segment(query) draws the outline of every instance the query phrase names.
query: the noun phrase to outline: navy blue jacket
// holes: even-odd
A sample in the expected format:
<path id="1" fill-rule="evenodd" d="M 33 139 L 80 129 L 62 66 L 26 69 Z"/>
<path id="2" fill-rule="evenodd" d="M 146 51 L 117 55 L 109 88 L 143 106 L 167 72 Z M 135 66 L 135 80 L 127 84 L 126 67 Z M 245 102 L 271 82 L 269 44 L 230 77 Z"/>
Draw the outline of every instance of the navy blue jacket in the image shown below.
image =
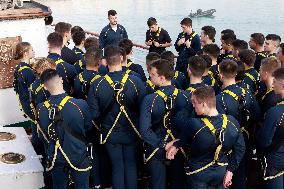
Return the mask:
<path id="1" fill-rule="evenodd" d="M 217 81 L 214 77 L 212 73 L 212 75 L 208 74 L 208 75 L 202 77 L 202 80 L 204 84 L 209 86 L 213 87 L 214 90 L 216 95 L 219 94 L 220 90 L 220 88 Z"/>
<path id="2" fill-rule="evenodd" d="M 131 70 L 139 74 L 142 81 L 145 82 L 147 79 L 144 71 L 141 65 L 133 63 L 129 58 L 127 61 L 128 66 L 127 66 L 129 70 Z"/>
<path id="3" fill-rule="evenodd" d="M 69 127 L 75 132 L 85 137 L 87 141 L 91 141 L 90 135 L 91 137 L 92 124 L 91 120 L 90 111 L 88 105 L 84 100 L 80 99 L 70 98 L 61 110 L 61 114 L 65 124 Z M 60 144 L 64 151 L 67 155 L 71 162 L 77 166 L 87 157 L 86 144 L 73 136 L 67 131 L 58 125 L 57 127 L 57 136 L 58 134 Z M 37 109 L 39 121 L 39 124 L 45 133 L 48 133 L 48 127 L 51 122 L 49 118 L 49 112 L 43 103 L 38 105 Z M 48 100 L 51 105 L 59 105 L 63 98 L 67 96 L 67 93 L 56 95 L 51 95 Z M 51 139 L 47 147 L 47 151 L 48 159 L 52 160 L 54 153 L 55 142 Z M 67 163 L 63 156 L 61 152 L 58 151 L 56 162 Z"/>
<path id="4" fill-rule="evenodd" d="M 31 100 L 34 104 L 36 108 L 38 104 L 43 102 L 45 101 L 49 98 L 50 94 L 47 90 L 44 89 L 43 84 L 40 79 L 36 79 L 31 85 L 30 88 L 31 96 Z"/>
<path id="5" fill-rule="evenodd" d="M 69 94 L 72 94 L 72 89 L 74 85 L 74 78 L 76 77 L 77 73 L 75 68 L 74 65 L 72 65 L 64 61 L 65 62 L 60 63 L 56 65 L 56 70 L 60 77 L 62 77 L 63 81 L 64 90 Z M 50 53 L 47 58 L 49 58 L 55 61 L 55 62 L 61 59 L 61 56 L 55 53 Z"/>
<path id="6" fill-rule="evenodd" d="M 254 63 L 254 67 L 258 72 L 260 69 L 262 59 L 269 57 L 268 56 L 266 52 L 258 52 L 254 54 L 256 55 L 256 56 L 255 65 Z"/>
<path id="7" fill-rule="evenodd" d="M 104 77 L 100 77 L 102 78 L 97 79 L 90 88 L 88 96 L 88 104 L 90 105 L 92 117 L 95 121 L 98 121 L 101 125 L 101 133 L 104 140 L 108 132 L 112 126 L 117 116 L 120 111 L 120 107 L 115 98 L 114 90 Z M 122 103 L 124 104 L 126 111 L 134 124 L 138 129 L 139 106 L 141 102 L 145 95 L 145 89 L 143 84 L 141 80 L 133 75 L 129 75 L 129 77 L 124 86 Z M 122 113 L 117 123 L 109 137 L 106 142 L 114 143 L 121 143 L 128 144 L 132 143 L 137 140 L 137 135 L 132 127 L 129 122 L 124 113 Z M 115 82 L 121 82 L 122 79 L 125 73 L 124 71 L 118 71 L 114 72 L 109 72 L 107 75 Z"/>
<path id="8" fill-rule="evenodd" d="M 64 46 L 61 51 L 61 56 L 64 61 L 68 63 L 73 65 L 74 64 L 78 61 L 79 61 L 81 56 L 76 54 L 75 52 L 70 49 L 66 46 Z"/>
<path id="9" fill-rule="evenodd" d="M 121 40 L 125 38 L 127 39 L 128 37 L 128 35 L 125 28 L 122 25 L 118 24 L 117 25 L 117 29 L 115 32 L 111 27 L 109 23 L 108 25 L 103 28 L 100 34 L 99 38 L 100 48 L 103 49 L 107 46 L 110 45 L 118 45 L 118 44 Z"/>
<path id="10" fill-rule="evenodd" d="M 72 50 L 80 59 L 82 59 L 85 53 L 80 49 L 75 46 L 74 47 Z"/>
<path id="11" fill-rule="evenodd" d="M 179 147 L 189 144 L 189 149 L 188 166 L 190 171 L 196 170 L 208 164 L 213 161 L 215 152 L 217 145 L 215 142 L 215 136 L 213 136 L 209 129 L 200 118 L 194 118 L 190 119 L 177 121 L 177 125 L 182 131 L 179 137 L 180 140 L 174 143 L 174 146 Z M 245 145 L 243 136 L 240 131 L 239 125 L 236 119 L 231 116 L 227 116 L 228 119 L 227 126 L 224 133 L 224 140 L 222 143 L 222 150 L 219 156 L 219 162 L 224 163 L 228 163 L 227 170 L 234 172 L 238 166 L 243 157 L 245 150 Z M 206 117 L 210 121 L 217 131 L 215 132 L 219 133 L 222 127 L 223 119 L 221 114 L 210 117 Z M 232 150 L 232 153 L 227 157 L 224 152 L 228 152 L 228 151 Z"/>
<path id="12" fill-rule="evenodd" d="M 36 79 L 32 69 L 30 65 L 24 62 L 20 62 L 16 67 L 15 69 L 14 76 L 14 83 L 15 91 L 18 93 L 19 99 L 20 102 L 24 113 L 28 116 L 33 120 L 35 119 L 34 111 L 32 107 L 31 108 L 30 94 L 29 90 L 30 86 L 35 80 Z M 20 68 L 25 66 L 26 68 L 19 71 Z"/>
<path id="13" fill-rule="evenodd" d="M 265 120 L 263 125 L 258 131 L 256 139 L 258 150 L 265 156 L 268 168 L 267 172 L 268 176 L 272 176 L 277 174 L 278 172 L 283 171 L 284 171 L 284 140 L 284 104 L 279 104 L 268 110 L 265 116 Z M 282 98 L 281 102 L 283 103 L 284 99 Z"/>
<path id="14" fill-rule="evenodd" d="M 177 71 L 175 71 L 175 74 L 171 81 L 172 81 L 172 85 L 179 89 L 183 89 L 183 91 L 186 87 L 186 79 L 185 75 L 181 72 Z"/>
<path id="15" fill-rule="evenodd" d="M 157 28 L 159 29 L 155 32 L 151 32 L 150 30 L 147 30 L 146 35 L 146 42 L 151 41 L 155 41 L 159 43 L 160 44 L 171 43 L 172 40 L 171 39 L 167 31 L 164 29 L 160 27 Z M 151 52 L 155 52 L 159 54 L 162 54 L 165 50 L 167 48 L 163 47 L 156 47 L 152 42 L 152 44 L 149 48 L 149 53 Z"/>
<path id="16" fill-rule="evenodd" d="M 258 72 L 253 68 L 250 69 L 246 70 L 245 72 L 245 76 L 242 82 L 246 85 L 247 88 L 251 90 L 254 95 L 257 91 L 259 87 L 260 77 Z"/>
<path id="17" fill-rule="evenodd" d="M 163 149 L 164 139 L 167 133 L 163 123 L 164 116 L 166 112 L 166 107 L 163 98 L 156 93 L 154 93 L 146 96 L 143 101 L 141 105 L 140 118 L 140 131 L 143 139 L 146 143 L 146 156 L 152 153 L 155 148 L 160 148 L 154 157 L 161 159 L 165 159 L 165 150 Z M 186 105 L 188 100 L 183 93 L 180 89 L 174 103 L 174 108 L 171 112 L 170 118 L 172 119 L 178 111 L 183 109 Z M 166 86 L 165 87 L 161 87 L 158 89 L 162 91 L 168 96 L 173 94 L 175 88 L 172 86 Z M 170 121 L 169 127 L 173 133 L 176 137 L 179 131 L 174 124 Z M 168 142 L 172 139 L 169 137 Z"/>

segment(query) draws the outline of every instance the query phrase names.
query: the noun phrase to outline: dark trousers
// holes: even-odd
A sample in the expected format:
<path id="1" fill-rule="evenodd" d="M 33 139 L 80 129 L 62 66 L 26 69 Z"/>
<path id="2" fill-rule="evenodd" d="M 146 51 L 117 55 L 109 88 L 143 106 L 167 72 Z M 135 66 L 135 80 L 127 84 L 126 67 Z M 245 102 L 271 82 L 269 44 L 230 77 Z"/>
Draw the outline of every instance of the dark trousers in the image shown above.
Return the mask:
<path id="1" fill-rule="evenodd" d="M 283 189 L 283 175 L 278 177 L 277 177 L 273 179 L 264 181 L 264 185 L 263 188 L 266 189 Z"/>
<path id="2" fill-rule="evenodd" d="M 136 152 L 137 152 L 136 148 L 136 144 L 116 144 L 106 143 L 105 145 L 109 156 L 111 160 L 112 168 L 112 183 L 113 189 L 137 189 L 137 168 L 136 159 L 137 161 Z"/>
<path id="3" fill-rule="evenodd" d="M 56 162 L 52 170 L 51 170 L 53 185 L 53 189 L 67 189 L 69 182 L 69 173 L 71 176 L 73 182 L 74 180 L 75 188 L 78 189 L 89 189 L 89 181 L 90 171 L 76 171 L 69 167 L 67 163 L 58 163 Z M 84 168 L 88 166 L 89 164 L 90 163 L 88 158 L 86 158 L 81 164 L 79 167 L 80 168 Z"/>
<path id="4" fill-rule="evenodd" d="M 226 167 L 224 165 L 223 167 L 219 166 L 213 166 L 211 167 L 198 173 L 188 176 L 187 175 L 187 179 L 188 189 L 206 189 L 210 186 L 214 187 L 216 189 L 223 189 L 223 179 L 226 171 Z"/>

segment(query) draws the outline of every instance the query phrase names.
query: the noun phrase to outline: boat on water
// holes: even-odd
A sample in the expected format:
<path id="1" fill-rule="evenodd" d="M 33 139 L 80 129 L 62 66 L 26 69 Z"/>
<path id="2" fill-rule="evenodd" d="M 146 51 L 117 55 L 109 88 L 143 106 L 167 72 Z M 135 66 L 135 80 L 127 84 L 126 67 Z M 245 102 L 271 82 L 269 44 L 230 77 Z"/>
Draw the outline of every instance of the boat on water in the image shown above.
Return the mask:
<path id="1" fill-rule="evenodd" d="M 191 18 L 204 17 L 212 17 L 213 15 L 216 11 L 216 9 L 211 9 L 204 11 L 201 10 L 203 9 L 198 9 L 195 13 L 191 12 L 188 16 Z"/>

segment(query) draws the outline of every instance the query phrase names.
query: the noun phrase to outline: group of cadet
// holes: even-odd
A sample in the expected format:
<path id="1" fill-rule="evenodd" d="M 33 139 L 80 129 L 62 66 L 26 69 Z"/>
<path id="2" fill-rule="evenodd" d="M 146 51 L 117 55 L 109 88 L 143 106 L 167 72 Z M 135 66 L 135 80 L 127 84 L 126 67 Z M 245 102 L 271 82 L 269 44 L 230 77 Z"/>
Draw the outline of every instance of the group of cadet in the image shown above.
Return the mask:
<path id="1" fill-rule="evenodd" d="M 22 42 L 17 45 L 15 58 L 20 61 L 15 70 L 14 88 L 19 97 L 22 110 L 32 123 L 32 143 L 37 153 L 43 155 L 42 163 L 45 169 L 44 175 L 46 188 L 60 189 L 67 188 L 70 183 L 74 183 L 76 189 L 100 188 L 129 189 L 143 188 L 160 189 L 172 188 L 177 189 L 235 188 L 240 189 L 260 188 L 271 189 L 283 189 L 284 154 L 284 45 L 277 34 L 269 34 L 265 37 L 260 33 L 251 34 L 249 43 L 236 37 L 233 30 L 227 29 L 221 32 L 221 49 L 215 42 L 216 29 L 210 25 L 202 27 L 200 36 L 193 30 L 191 18 L 185 18 L 180 22 L 182 30 L 174 44 L 178 57 L 165 49 L 173 44 L 167 31 L 159 26 L 155 18 L 151 17 L 147 22 L 149 29 L 146 33 L 145 44 L 150 48 L 146 58 L 147 78 L 141 65 L 135 63 L 131 60 L 133 44 L 129 39 L 125 28 L 117 22 L 117 12 L 111 9 L 108 13 L 109 24 L 101 31 L 99 39 L 92 37 L 87 38 L 84 31 L 81 27 L 62 22 L 56 23 L 55 32 L 49 34 L 47 38 L 49 55 L 45 58 L 38 58 L 33 66 L 31 60 L 34 56 L 33 48 L 28 42 Z M 71 38 L 75 46 L 72 50 L 67 47 Z"/>

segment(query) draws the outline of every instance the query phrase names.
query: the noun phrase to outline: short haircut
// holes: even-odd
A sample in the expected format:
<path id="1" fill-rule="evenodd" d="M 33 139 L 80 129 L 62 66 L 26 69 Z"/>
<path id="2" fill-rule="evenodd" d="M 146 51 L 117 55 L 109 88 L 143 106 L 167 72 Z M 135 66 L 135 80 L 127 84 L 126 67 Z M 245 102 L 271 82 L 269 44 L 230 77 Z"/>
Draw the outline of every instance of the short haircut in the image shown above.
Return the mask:
<path id="1" fill-rule="evenodd" d="M 206 68 L 210 68 L 212 65 L 212 60 L 210 56 L 208 55 L 198 55 L 205 60 L 206 64 Z"/>
<path id="2" fill-rule="evenodd" d="M 123 58 L 123 62 L 126 62 L 127 60 L 127 56 L 126 52 L 124 48 L 120 47 L 120 51 L 121 55 Z"/>
<path id="3" fill-rule="evenodd" d="M 236 35 L 235 34 L 231 34 L 227 33 L 228 34 L 224 34 L 221 38 L 226 44 L 231 44 L 232 46 L 233 42 L 234 41 L 236 40 Z"/>
<path id="4" fill-rule="evenodd" d="M 204 59 L 198 56 L 193 56 L 188 59 L 188 68 L 191 72 L 193 76 L 198 77 L 202 77 L 203 73 L 204 74 L 207 63 L 206 62 Z"/>
<path id="5" fill-rule="evenodd" d="M 284 68 L 279 68 L 273 72 L 273 77 L 277 80 L 284 80 Z"/>
<path id="6" fill-rule="evenodd" d="M 56 66 L 55 61 L 49 58 L 41 57 L 40 58 L 36 58 L 35 61 L 35 70 L 44 70 L 49 69 L 56 68 Z"/>
<path id="7" fill-rule="evenodd" d="M 158 60 L 154 62 L 150 65 L 152 69 L 153 68 L 156 68 L 157 69 L 157 73 L 159 76 L 163 76 L 167 79 L 165 80 L 171 80 L 174 76 L 174 71 L 175 73 L 173 65 L 168 61 L 166 60 L 161 59 L 159 60 Z"/>
<path id="8" fill-rule="evenodd" d="M 175 57 L 174 53 L 171 51 L 164 51 L 161 55 L 161 59 L 163 59 L 168 61 L 172 64 L 174 65 Z"/>
<path id="9" fill-rule="evenodd" d="M 219 70 L 222 75 L 227 78 L 235 78 L 237 74 L 238 70 L 238 65 L 235 61 L 228 59 L 226 59 L 222 61 L 219 66 Z"/>
<path id="10" fill-rule="evenodd" d="M 88 49 L 87 50 L 85 54 L 86 65 L 93 67 L 98 66 L 100 61 L 102 60 L 103 55 L 103 51 L 101 49 L 97 49 L 93 47 L 92 47 Z"/>
<path id="11" fill-rule="evenodd" d="M 89 37 L 85 40 L 84 47 L 86 50 L 91 47 L 98 48 L 99 48 L 99 40 L 97 38 L 93 37 Z"/>
<path id="12" fill-rule="evenodd" d="M 267 72 L 271 74 L 277 69 L 281 67 L 281 64 L 277 58 L 273 57 L 269 57 L 264 59 L 261 61 L 261 68 L 262 70 Z"/>
<path id="13" fill-rule="evenodd" d="M 215 28 L 212 26 L 203 26 L 202 29 L 203 30 L 205 35 L 208 35 L 209 39 L 213 41 L 214 42 L 215 42 L 215 38 L 216 32 Z"/>
<path id="14" fill-rule="evenodd" d="M 52 69 L 48 69 L 44 71 L 43 72 L 40 77 L 40 80 L 43 81 L 41 82 L 45 84 L 47 82 L 56 77 L 60 77 L 59 76 L 56 70 Z"/>
<path id="15" fill-rule="evenodd" d="M 223 30 L 222 29 L 221 34 L 225 35 L 226 34 L 235 34 L 233 30 L 231 29 L 224 29 L 226 30 Z"/>
<path id="16" fill-rule="evenodd" d="M 119 47 L 123 48 L 125 51 L 127 56 L 128 55 L 131 53 L 133 46 L 133 42 L 131 40 L 124 38 L 126 39 L 122 39 L 119 43 Z"/>
<path id="17" fill-rule="evenodd" d="M 182 25 L 188 26 L 192 27 L 192 20 L 189 18 L 185 18 L 179 23 Z"/>
<path id="18" fill-rule="evenodd" d="M 219 49 L 218 45 L 214 44 L 208 44 L 204 46 L 202 50 L 203 50 L 204 53 L 209 55 L 215 58 L 219 58 L 218 57 L 220 54 L 220 47 Z"/>
<path id="19" fill-rule="evenodd" d="M 16 48 L 14 58 L 16 60 L 22 59 L 23 58 L 25 53 L 29 52 L 30 48 L 31 48 L 31 44 L 28 42 L 19 42 L 16 46 Z"/>
<path id="20" fill-rule="evenodd" d="M 109 10 L 108 13 L 108 18 L 109 16 L 113 16 L 117 15 L 117 12 L 114 10 Z"/>
<path id="21" fill-rule="evenodd" d="M 58 22 L 55 26 L 55 32 L 59 33 L 59 34 L 63 37 L 65 33 L 68 33 L 71 29 L 72 25 L 68 23 L 62 22 Z"/>
<path id="22" fill-rule="evenodd" d="M 71 29 L 71 35 L 73 35 L 75 33 L 80 31 L 84 31 L 83 28 L 82 28 L 79 26 L 73 26 Z"/>
<path id="23" fill-rule="evenodd" d="M 256 58 L 255 52 L 251 50 L 247 49 L 243 50 L 239 53 L 239 55 L 240 61 L 245 64 L 251 67 L 254 66 L 254 65 Z"/>
<path id="24" fill-rule="evenodd" d="M 251 37 L 253 41 L 257 44 L 261 46 L 264 44 L 265 38 L 263 34 L 261 33 L 255 33 L 251 34 Z"/>
<path id="25" fill-rule="evenodd" d="M 84 31 L 79 31 L 77 32 L 72 35 L 72 39 L 74 43 L 76 46 L 80 45 L 84 40 L 85 42 L 86 36 L 86 35 Z"/>
<path id="26" fill-rule="evenodd" d="M 48 43 L 51 48 L 62 48 L 63 44 L 63 38 L 59 33 L 53 32 L 54 33 L 50 33 L 47 38 Z"/>
<path id="27" fill-rule="evenodd" d="M 243 50 L 248 49 L 248 43 L 246 41 L 238 39 L 234 40 L 232 44 L 234 48 L 240 52 Z"/>
<path id="28" fill-rule="evenodd" d="M 212 108 L 216 107 L 216 100 L 215 93 L 214 89 L 210 86 L 209 86 L 203 85 L 205 86 L 198 87 L 192 94 L 197 100 L 200 103 L 204 102 L 205 103 L 209 106 L 208 107 Z"/>
<path id="29" fill-rule="evenodd" d="M 281 37 L 279 35 L 275 34 L 268 34 L 265 38 L 266 40 L 270 40 L 275 41 L 280 43 L 281 41 Z"/>
<path id="30" fill-rule="evenodd" d="M 117 46 L 111 45 L 110 45 L 106 47 L 104 51 L 104 54 L 108 65 L 114 65 L 121 64 L 121 48 Z"/>
<path id="31" fill-rule="evenodd" d="M 148 26 L 150 27 L 156 24 L 157 24 L 157 20 L 153 17 L 149 17 L 151 18 L 148 18 L 147 23 Z"/>
<path id="32" fill-rule="evenodd" d="M 149 65 L 155 61 L 160 60 L 158 59 L 162 59 L 161 58 L 160 54 L 159 54 L 155 52 L 151 52 L 147 54 L 146 57 L 146 64 Z"/>

